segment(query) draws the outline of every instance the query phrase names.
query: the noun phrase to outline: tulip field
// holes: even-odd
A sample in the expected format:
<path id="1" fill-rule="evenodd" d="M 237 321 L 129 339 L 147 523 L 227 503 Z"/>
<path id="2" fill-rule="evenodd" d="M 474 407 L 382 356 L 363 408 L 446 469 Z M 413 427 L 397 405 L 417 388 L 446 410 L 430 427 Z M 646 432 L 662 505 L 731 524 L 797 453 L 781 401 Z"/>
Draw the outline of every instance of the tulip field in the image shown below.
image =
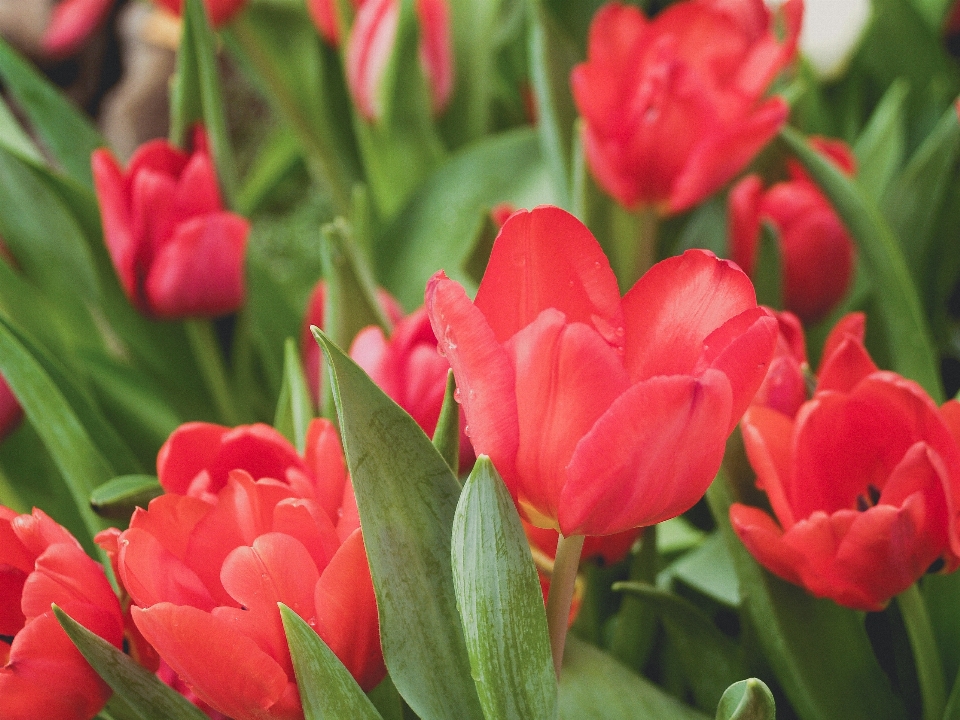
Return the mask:
<path id="1" fill-rule="evenodd" d="M 34 35 L 11 23 L 0 0 L 0 720 L 960 720 L 960 5 L 952 0 L 211 0 L 22 0 L 16 13 L 39 7 Z"/>

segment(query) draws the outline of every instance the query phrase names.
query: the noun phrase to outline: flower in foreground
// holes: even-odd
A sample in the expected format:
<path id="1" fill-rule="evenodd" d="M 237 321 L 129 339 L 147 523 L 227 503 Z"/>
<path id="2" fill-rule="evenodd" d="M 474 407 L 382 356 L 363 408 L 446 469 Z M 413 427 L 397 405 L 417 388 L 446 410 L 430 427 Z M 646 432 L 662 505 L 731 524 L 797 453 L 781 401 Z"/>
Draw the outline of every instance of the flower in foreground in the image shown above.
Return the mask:
<path id="1" fill-rule="evenodd" d="M 68 531 L 38 509 L 22 515 L 0 505 L 0 716 L 5 720 L 88 720 L 97 714 L 111 696 L 111 690 L 88 664 L 61 627 L 50 606 L 56 604 L 79 623 L 117 647 L 121 646 L 123 631 L 120 605 L 100 565 L 91 559 Z"/>
<path id="2" fill-rule="evenodd" d="M 763 379 L 776 342 L 777 320 L 757 305 L 751 281 L 735 265 L 696 249 L 657 264 L 622 298 L 608 262 L 596 240 L 575 217 L 557 208 L 543 207 L 510 216 L 498 236 L 474 303 L 461 287 L 440 272 L 427 283 L 426 304 L 440 347 L 454 370 L 474 450 L 490 456 L 526 518 L 535 526 L 558 528 L 563 535 L 604 535 L 659 522 L 684 512 L 700 498 L 719 467 L 727 439 Z"/>
<path id="3" fill-rule="evenodd" d="M 732 258 L 751 276 L 755 270 L 762 220 L 770 221 L 778 232 L 781 261 L 784 305 L 807 323 L 819 321 L 843 299 L 852 281 L 856 246 L 827 199 L 795 160 L 787 163 L 791 180 L 774 184 L 764 192 L 760 176 L 750 175 L 734 186 L 729 195 L 729 209 Z M 813 138 L 812 145 L 850 176 L 855 173 L 855 157 L 843 141 Z"/>
<path id="4" fill-rule="evenodd" d="M 193 133 L 193 150 L 189 154 L 162 140 L 150 141 L 139 148 L 124 171 L 106 148 L 94 151 L 91 164 L 103 221 L 105 242 L 124 291 L 134 306 L 146 315 L 160 318 L 211 317 L 235 311 L 245 301 L 244 259 L 249 223 L 243 218 L 224 209 L 205 131 L 199 125 Z"/>
<path id="5" fill-rule="evenodd" d="M 392 55 L 400 20 L 401 0 L 361 0 L 351 31 L 346 52 L 346 77 L 351 94 L 362 116 L 369 121 L 379 120 L 383 113 L 383 83 L 387 67 Z M 445 109 L 452 95 L 454 75 L 453 55 L 448 0 L 416 0 L 415 7 L 420 33 L 419 58 L 429 93 L 433 115 L 439 115 Z M 323 32 L 323 24 L 317 23 Z M 320 17 L 315 10 L 314 17 Z"/>
<path id="6" fill-rule="evenodd" d="M 847 607 L 869 611 L 881 610 L 893 596 L 903 592 L 933 566 L 953 571 L 960 563 L 960 544 L 956 516 L 960 501 L 960 403 L 951 400 L 939 408 L 917 384 L 894 373 L 878 370 L 863 345 L 864 316 L 850 315 L 837 325 L 827 342 L 813 397 L 791 415 L 766 405 L 751 405 L 741 425 L 748 457 L 757 475 L 757 486 L 766 492 L 775 518 L 757 508 L 734 503 L 729 513 L 734 530 L 759 562 L 776 575 Z"/>
<path id="7" fill-rule="evenodd" d="M 604 6 L 596 15 L 590 27 L 587 61 L 575 67 L 571 79 L 574 101 L 584 120 L 583 140 L 589 167 L 602 188 L 628 208 L 651 205 L 668 214 L 686 209 L 720 188 L 746 166 L 787 120 L 788 106 L 782 98 L 761 99 L 774 77 L 794 58 L 802 13 L 802 0 L 787 0 L 778 11 L 783 19 L 784 40 L 777 39 L 777 19 L 760 0 L 687 0 L 673 4 L 651 21 L 636 7 L 614 2 Z"/>
<path id="8" fill-rule="evenodd" d="M 158 458 L 158 476 L 169 493 L 152 501 L 147 511 L 138 510 L 117 541 L 119 577 L 134 603 L 131 612 L 137 628 L 163 659 L 203 702 L 235 720 L 298 719 L 303 717 L 293 669 L 277 605 L 283 601 L 317 631 L 366 691 L 385 677 L 376 606 L 353 493 L 335 429 L 326 420 L 315 420 L 309 427 L 305 457 L 300 458 L 285 439 L 266 425 L 229 428 L 193 422 L 175 431 Z"/>

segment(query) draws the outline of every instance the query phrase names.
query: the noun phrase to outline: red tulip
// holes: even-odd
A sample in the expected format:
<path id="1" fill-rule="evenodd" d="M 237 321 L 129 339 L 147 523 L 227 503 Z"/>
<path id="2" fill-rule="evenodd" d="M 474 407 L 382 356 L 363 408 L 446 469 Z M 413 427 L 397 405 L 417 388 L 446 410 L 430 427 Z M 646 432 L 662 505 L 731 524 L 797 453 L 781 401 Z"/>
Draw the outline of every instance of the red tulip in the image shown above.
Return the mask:
<path id="1" fill-rule="evenodd" d="M 18 427 L 23 415 L 23 411 L 16 398 L 5 381 L 0 375 L 0 442 Z"/>
<path id="2" fill-rule="evenodd" d="M 793 415 L 808 398 L 806 372 L 809 368 L 807 361 L 804 335 L 799 319 L 790 312 L 775 313 L 778 321 L 778 337 L 774 355 L 766 376 L 751 404 L 772 407 L 787 415 Z"/>
<path id="3" fill-rule="evenodd" d="M 247 0 L 203 0 L 210 23 L 215 27 L 220 27 L 226 23 L 243 8 Z M 180 16 L 184 0 L 153 0 L 159 5 L 174 14 Z"/>
<path id="4" fill-rule="evenodd" d="M 307 8 L 314 23 L 323 38 L 333 46 L 339 47 L 341 33 L 334 4 L 337 0 L 307 0 Z M 351 0 L 351 4 L 355 12 L 363 4 L 364 0 Z"/>
<path id="5" fill-rule="evenodd" d="M 364 329 L 355 338 L 350 350 L 350 356 L 386 394 L 405 410 L 430 437 L 434 434 L 444 399 L 449 362 L 437 353 L 437 341 L 425 309 L 421 309 L 398 321 L 388 339 L 380 327 L 372 326 Z M 460 469 L 467 471 L 475 458 L 469 440 L 464 433 L 465 425 L 461 416 Z"/>
<path id="6" fill-rule="evenodd" d="M 761 99 L 772 80 L 794 57 L 802 12 L 802 0 L 788 0 L 780 9 L 785 27 L 783 41 L 778 40 L 775 19 L 761 0 L 687 0 L 673 4 L 651 21 L 636 7 L 610 2 L 597 13 L 590 28 L 587 61 L 574 68 L 571 81 L 575 103 L 584 120 L 584 146 L 590 169 L 602 188 L 628 208 L 653 204 L 660 212 L 678 212 L 694 205 L 734 177 L 777 132 L 788 116 L 788 106 L 781 98 Z"/>
<path id="7" fill-rule="evenodd" d="M 732 526 L 751 553 L 770 571 L 820 597 L 826 597 L 853 609 L 880 611 L 892 597 L 906 589 L 941 559 L 947 571 L 960 566 L 960 540 L 956 520 L 960 499 L 960 403 L 951 400 L 939 409 L 917 384 L 891 372 L 878 371 L 863 345 L 863 317 L 852 315 L 839 324 L 828 340 L 814 396 L 791 415 L 763 405 L 753 405 L 743 417 L 742 430 L 747 453 L 761 489 L 765 490 L 776 518 L 757 508 L 734 503 L 730 512 Z"/>
<path id="8" fill-rule="evenodd" d="M 335 429 L 325 420 L 314 420 L 308 432 L 306 457 L 300 458 L 283 438 L 261 425 L 230 429 L 194 422 L 178 429 L 161 451 L 157 469 L 164 487 L 185 487 L 188 494 L 167 493 L 151 502 L 148 511 L 137 510 L 118 542 L 118 575 L 133 602 L 132 615 L 137 628 L 163 659 L 205 704 L 235 720 L 296 719 L 303 717 L 293 669 L 277 606 L 282 601 L 312 625 L 365 690 L 374 687 L 386 674 L 380 647 L 376 605 L 352 490 Z"/>
<path id="9" fill-rule="evenodd" d="M 605 535 L 656 523 L 682 513 L 700 498 L 719 468 L 725 442 L 762 381 L 773 352 L 777 321 L 757 305 L 751 281 L 733 264 L 698 249 L 656 264 L 621 300 L 616 280 L 598 243 L 577 219 L 558 208 L 543 207 L 511 215 L 498 235 L 474 304 L 459 285 L 438 272 L 427 285 L 426 304 L 436 336 L 454 371 L 474 450 L 490 456 L 527 519 L 536 526 L 557 528 L 565 535 Z"/>
<path id="10" fill-rule="evenodd" d="M 346 71 L 348 86 L 361 115 L 372 123 L 382 116 L 381 86 L 386 68 L 392 54 L 400 16 L 400 0 L 361 0 L 349 38 L 346 54 Z M 420 31 L 419 57 L 430 94 L 433 114 L 438 115 L 444 110 L 452 95 L 454 74 L 448 0 L 417 0 L 415 5 Z M 315 18 L 322 14 L 314 11 Z"/>
<path id="11" fill-rule="evenodd" d="M 190 155 L 159 139 L 140 146 L 124 172 L 107 149 L 98 149 L 92 156 L 93 176 L 103 219 L 105 242 L 122 285 L 130 301 L 143 313 L 160 318 L 219 315 L 235 311 L 244 302 L 244 256 L 249 225 L 244 218 L 224 210 L 204 129 L 198 127 L 194 134 L 194 149 Z"/>
<path id="12" fill-rule="evenodd" d="M 37 508 L 30 514 L 20 515 L 0 505 L 0 716 L 5 720 L 88 720 L 97 714 L 111 696 L 111 691 L 81 655 L 59 624 L 51 609 L 54 603 L 83 626 L 120 648 L 122 640 L 122 621 L 119 603 L 100 565 L 89 558 L 71 534 Z"/>
<path id="13" fill-rule="evenodd" d="M 326 281 L 320 280 L 314 287 L 310 297 L 301 330 L 301 355 L 308 385 L 315 404 L 319 402 L 322 384 L 320 375 L 321 351 L 311 331 L 311 326 L 324 327 L 326 288 Z M 384 313 L 391 324 L 397 324 L 404 316 L 404 312 L 398 301 L 382 288 L 377 289 L 377 299 Z"/>
<path id="14" fill-rule="evenodd" d="M 751 276 L 756 262 L 761 222 L 765 220 L 773 224 L 779 233 L 785 307 L 807 322 L 815 322 L 821 319 L 840 302 L 846 294 L 852 280 L 856 248 L 849 234 L 827 199 L 797 163 L 791 163 L 789 169 L 791 180 L 775 184 L 764 192 L 760 178 L 754 175 L 746 177 L 735 186 L 729 195 L 731 251 L 733 259 Z M 815 139 L 815 146 L 849 175 L 854 175 L 855 160 L 847 145 L 841 141 Z"/>

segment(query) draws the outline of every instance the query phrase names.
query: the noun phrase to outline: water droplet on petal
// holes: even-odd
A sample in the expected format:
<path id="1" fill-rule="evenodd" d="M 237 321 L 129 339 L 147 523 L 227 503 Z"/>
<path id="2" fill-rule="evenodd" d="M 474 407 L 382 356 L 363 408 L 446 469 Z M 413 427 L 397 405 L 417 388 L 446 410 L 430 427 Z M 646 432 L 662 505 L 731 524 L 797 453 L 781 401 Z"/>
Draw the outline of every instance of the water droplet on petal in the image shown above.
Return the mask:
<path id="1" fill-rule="evenodd" d="M 463 402 L 462 401 L 462 394 L 459 388 L 460 387 L 457 387 L 454 392 L 454 399 L 458 404 Z"/>
<path id="2" fill-rule="evenodd" d="M 471 436 L 471 430 L 469 425 L 465 425 L 464 428 L 464 433 L 466 437 L 470 438 Z"/>

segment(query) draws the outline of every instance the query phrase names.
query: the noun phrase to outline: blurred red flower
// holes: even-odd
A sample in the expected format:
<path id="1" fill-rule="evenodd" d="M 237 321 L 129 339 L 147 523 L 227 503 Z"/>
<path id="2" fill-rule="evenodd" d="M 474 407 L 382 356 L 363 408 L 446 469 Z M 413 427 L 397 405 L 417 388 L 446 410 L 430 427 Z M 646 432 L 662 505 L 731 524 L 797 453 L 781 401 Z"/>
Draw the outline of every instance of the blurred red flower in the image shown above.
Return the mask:
<path id="1" fill-rule="evenodd" d="M 381 83 L 392 54 L 400 18 L 400 0 L 360 0 L 349 36 L 346 53 L 346 74 L 349 89 L 362 116 L 369 121 L 377 121 L 382 115 Z M 442 114 L 453 92 L 454 66 L 448 0 L 416 0 L 415 6 L 420 32 L 419 59 L 425 77 L 434 115 Z M 320 19 L 333 11 L 329 7 L 325 10 L 315 7 L 312 14 L 322 33 L 329 39 L 337 37 L 323 28 L 327 21 Z M 321 2 L 313 0 L 312 6 L 322 6 L 331 1 Z"/>
<path id="2" fill-rule="evenodd" d="M 604 190 L 628 208 L 652 204 L 662 213 L 674 213 L 691 207 L 734 177 L 777 132 L 788 116 L 788 106 L 781 98 L 761 99 L 774 77 L 795 55 L 802 11 L 802 0 L 787 0 L 778 11 L 785 25 L 783 41 L 777 38 L 777 20 L 761 0 L 687 0 L 675 3 L 650 21 L 639 8 L 614 2 L 602 7 L 590 27 L 587 61 L 575 67 L 571 79 L 574 100 L 585 122 L 583 131 L 586 156 L 593 175 Z"/>
<path id="3" fill-rule="evenodd" d="M 122 642 L 123 628 L 120 605 L 100 565 L 89 557 L 69 532 L 37 508 L 30 514 L 20 515 L 0 505 L 0 716 L 5 720 L 88 720 L 99 712 L 111 695 L 111 691 L 86 661 L 60 626 L 50 606 L 55 603 L 77 622 L 119 648 Z"/>
<path id="4" fill-rule="evenodd" d="M 847 607 L 869 611 L 881 610 L 893 596 L 905 590 L 940 559 L 948 572 L 960 566 L 960 542 L 956 518 L 960 500 L 960 403 L 950 400 L 939 409 L 917 384 L 891 372 L 878 371 L 863 345 L 863 315 L 852 315 L 840 322 L 827 341 L 814 395 L 791 415 L 764 404 L 751 405 L 741 424 L 747 455 L 757 475 L 757 486 L 766 492 L 776 519 L 757 508 L 734 503 L 729 514 L 735 531 L 759 562 L 776 575 Z"/>
<path id="5" fill-rule="evenodd" d="M 760 177 L 752 174 L 740 181 L 731 191 L 729 197 L 730 234 L 732 257 L 751 277 L 755 268 L 761 224 L 765 220 L 771 222 L 779 234 L 784 306 L 806 322 L 815 322 L 821 319 L 843 299 L 852 281 L 856 248 L 849 234 L 827 199 L 796 161 L 791 161 L 788 165 L 791 180 L 774 184 L 764 192 Z M 848 146 L 841 141 L 813 138 L 812 144 L 850 176 L 855 173 L 855 160 Z"/>
<path id="6" fill-rule="evenodd" d="M 135 605 L 130 609 L 137 629 L 201 701 L 235 720 L 300 719 L 303 713 L 277 603 L 284 602 L 315 629 L 366 691 L 385 677 L 376 605 L 353 493 L 335 429 L 327 420 L 314 420 L 309 429 L 305 458 L 300 458 L 286 440 L 265 425 L 230 429 L 196 422 L 179 428 L 161 451 L 157 469 L 165 488 L 183 488 L 152 500 L 147 511 L 137 510 L 117 543 L 119 577 Z"/>
<path id="7" fill-rule="evenodd" d="M 756 304 L 752 283 L 734 264 L 697 249 L 657 264 L 621 299 L 616 280 L 598 243 L 577 219 L 558 208 L 544 207 L 510 216 L 499 234 L 474 303 L 461 287 L 440 272 L 427 283 L 426 304 L 436 336 L 455 373 L 474 449 L 490 456 L 525 516 L 534 525 L 559 529 L 565 536 L 611 534 L 661 521 L 682 513 L 699 499 L 719 468 L 726 440 L 761 383 L 775 346 L 777 322 Z"/>
<path id="8" fill-rule="evenodd" d="M 160 139 L 148 142 L 138 149 L 124 172 L 108 149 L 94 151 L 92 161 L 94 180 L 103 220 L 105 242 L 122 285 L 129 299 L 142 313 L 159 318 L 210 317 L 238 310 L 245 297 L 244 259 L 249 223 L 238 215 L 224 210 L 205 131 L 199 125 L 193 133 L 193 150 L 189 154 Z"/>

